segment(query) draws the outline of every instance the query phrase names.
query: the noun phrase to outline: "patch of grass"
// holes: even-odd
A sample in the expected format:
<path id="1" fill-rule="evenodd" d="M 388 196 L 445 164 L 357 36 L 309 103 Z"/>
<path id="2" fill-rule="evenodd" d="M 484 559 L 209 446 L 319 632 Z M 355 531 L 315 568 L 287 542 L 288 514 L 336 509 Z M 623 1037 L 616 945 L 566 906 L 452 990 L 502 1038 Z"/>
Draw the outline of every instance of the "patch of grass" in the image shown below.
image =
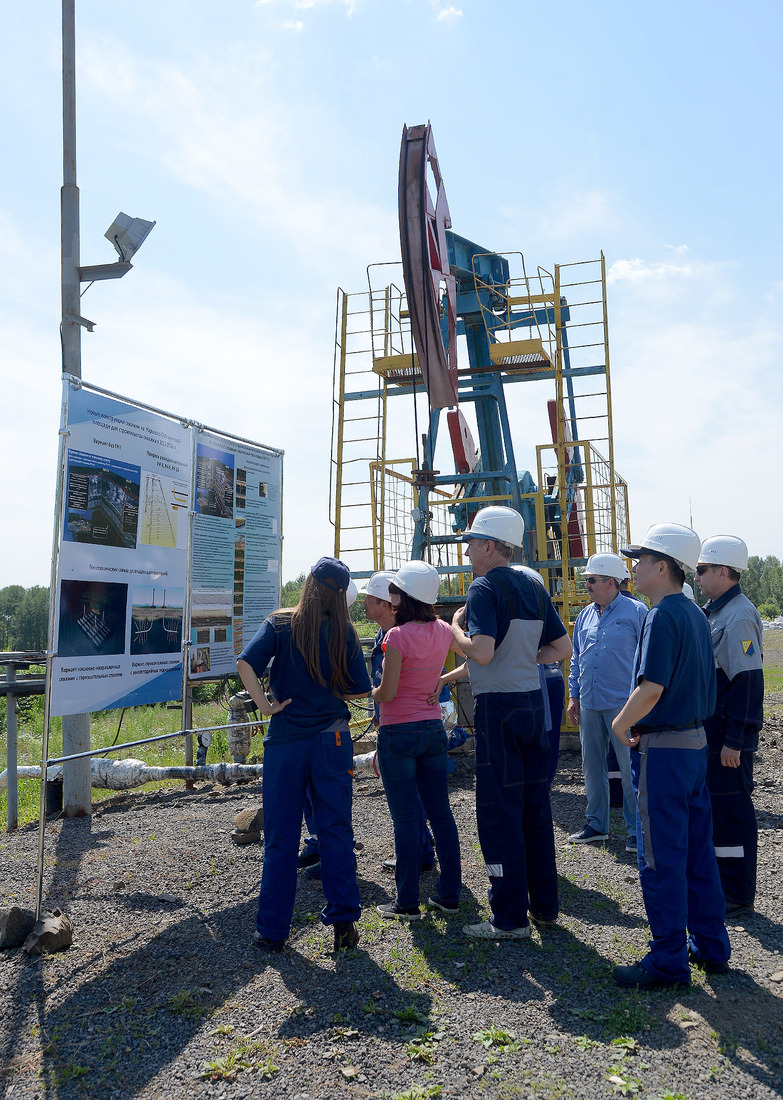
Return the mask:
<path id="1" fill-rule="evenodd" d="M 622 996 L 609 1012 L 606 1018 L 606 1030 L 615 1036 L 623 1036 L 649 1030 L 654 1026 L 655 1018 L 648 1004 L 641 1000 L 638 994 Z"/>
<path id="2" fill-rule="evenodd" d="M 436 1061 L 436 1045 L 446 1036 L 444 1031 L 422 1027 L 406 1046 L 406 1052 L 411 1061 L 418 1061 L 430 1065 Z"/>
<path id="3" fill-rule="evenodd" d="M 516 1032 L 495 1025 L 490 1023 L 487 1027 L 473 1034 L 471 1038 L 482 1045 L 487 1050 L 494 1049 L 504 1052 L 512 1046 L 519 1047 L 516 1043 Z"/>
<path id="4" fill-rule="evenodd" d="M 187 989 L 182 989 L 167 999 L 167 1006 L 172 1013 L 183 1017 L 196 1019 L 205 1015 L 208 1010 L 201 1002 L 198 991 Z"/>
<path id="5" fill-rule="evenodd" d="M 394 1095 L 390 1100 L 423 1100 L 430 1097 L 441 1097 L 443 1088 L 439 1085 L 424 1086 L 412 1084 L 408 1090 Z"/>
<path id="6" fill-rule="evenodd" d="M 404 1023 L 420 1025 L 428 1023 L 428 1017 L 413 1005 L 408 1005 L 394 1011 L 394 1015 L 400 1023 Z"/>
<path id="7" fill-rule="evenodd" d="M 735 1056 L 740 1044 L 739 1038 L 731 1033 L 727 1033 L 722 1035 L 716 1035 L 718 1042 L 718 1050 L 725 1058 L 731 1058 Z"/>
<path id="8" fill-rule="evenodd" d="M 219 1054 L 217 1049 L 214 1050 L 215 1057 L 204 1065 L 200 1074 L 201 1079 L 217 1081 L 234 1081 L 244 1070 L 252 1070 L 263 1080 L 270 1080 L 278 1071 L 278 1067 L 272 1059 L 275 1052 L 265 1044 L 250 1037 L 239 1036 L 232 1043 L 229 1049 L 224 1054 Z M 218 1028 L 211 1033 L 225 1038 L 227 1032 Z"/>
<path id="9" fill-rule="evenodd" d="M 70 1063 L 55 1069 L 54 1074 L 55 1083 L 59 1086 L 85 1078 L 88 1073 L 88 1067 L 80 1065 L 74 1065 Z"/>
<path id="10" fill-rule="evenodd" d="M 590 1039 L 586 1034 L 578 1037 L 574 1037 L 572 1041 L 580 1051 L 587 1051 L 601 1046 L 602 1044 L 598 1041 Z"/>
<path id="11" fill-rule="evenodd" d="M 773 693 L 778 693 L 783 692 L 783 669 L 777 668 L 773 666 L 768 667 L 766 663 L 763 670 L 764 684 L 765 692 Z"/>
<path id="12" fill-rule="evenodd" d="M 633 1054 L 637 1053 L 639 1049 L 639 1045 L 637 1040 L 630 1036 L 622 1036 L 611 1040 L 611 1047 L 623 1057 L 629 1054 Z"/>
<path id="13" fill-rule="evenodd" d="M 640 1079 L 624 1076 L 625 1071 L 622 1066 L 611 1066 L 607 1072 L 607 1080 L 611 1087 L 612 1093 L 625 1097 L 631 1097 L 637 1095 L 643 1087 Z"/>

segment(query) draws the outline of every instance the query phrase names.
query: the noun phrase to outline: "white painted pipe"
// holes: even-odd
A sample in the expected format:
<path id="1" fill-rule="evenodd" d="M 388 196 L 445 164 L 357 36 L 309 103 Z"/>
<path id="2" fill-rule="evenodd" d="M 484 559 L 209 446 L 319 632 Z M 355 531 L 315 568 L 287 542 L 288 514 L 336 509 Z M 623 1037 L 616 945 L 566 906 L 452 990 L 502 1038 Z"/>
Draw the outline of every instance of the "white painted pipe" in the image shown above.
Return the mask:
<path id="1" fill-rule="evenodd" d="M 91 785 L 95 788 L 118 790 L 130 789 L 147 783 L 173 779 L 209 781 L 227 785 L 244 780 L 260 778 L 263 770 L 263 764 L 247 765 L 224 762 L 200 766 L 150 766 L 137 759 L 114 760 L 105 758 L 94 758 L 90 761 Z M 379 775 L 375 751 L 354 756 L 354 777 Z M 18 766 L 17 771 L 18 778 L 40 779 L 41 766 Z M 62 780 L 62 765 L 53 765 L 47 769 L 47 784 Z M 0 774 L 0 790 L 5 789 L 7 784 L 7 769 Z"/>

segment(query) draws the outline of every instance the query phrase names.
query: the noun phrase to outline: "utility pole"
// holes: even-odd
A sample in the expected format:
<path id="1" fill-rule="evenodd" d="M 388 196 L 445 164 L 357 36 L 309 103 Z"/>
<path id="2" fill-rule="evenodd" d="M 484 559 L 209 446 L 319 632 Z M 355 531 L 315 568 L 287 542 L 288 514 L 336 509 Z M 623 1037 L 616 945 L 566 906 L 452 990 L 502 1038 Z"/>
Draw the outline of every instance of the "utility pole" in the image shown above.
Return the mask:
<path id="1" fill-rule="evenodd" d="M 61 191 L 61 335 L 63 376 L 81 379 L 81 327 L 93 332 L 94 324 L 81 315 L 81 284 L 123 277 L 133 266 L 130 260 L 156 223 L 128 216 L 121 211 L 104 235 L 111 241 L 121 260 L 112 263 L 80 266 L 79 192 L 76 175 L 76 99 L 75 0 L 62 0 L 63 166 L 63 185 Z M 91 771 L 88 757 L 64 763 L 63 776 L 64 808 L 67 816 L 83 816 L 91 813 Z M 90 718 L 88 714 L 63 716 L 63 757 L 90 751 Z"/>
<path id="2" fill-rule="evenodd" d="M 62 372 L 81 379 L 80 261 L 79 196 L 76 173 L 76 117 L 75 0 L 62 0 L 63 156 L 63 185 L 61 191 L 61 310 Z M 89 758 L 66 762 L 63 767 L 63 804 L 66 816 L 82 816 L 91 814 L 91 775 Z M 90 717 L 88 713 L 62 716 L 63 756 L 90 751 Z"/>

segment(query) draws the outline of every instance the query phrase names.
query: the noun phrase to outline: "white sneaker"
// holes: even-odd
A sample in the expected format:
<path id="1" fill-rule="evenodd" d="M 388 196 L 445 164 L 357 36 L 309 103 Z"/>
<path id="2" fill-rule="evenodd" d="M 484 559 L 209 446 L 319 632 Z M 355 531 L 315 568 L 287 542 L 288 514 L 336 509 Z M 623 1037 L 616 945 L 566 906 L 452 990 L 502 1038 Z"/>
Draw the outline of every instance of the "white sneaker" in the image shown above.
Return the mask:
<path id="1" fill-rule="evenodd" d="M 497 940 L 520 940 L 530 938 L 531 934 L 530 925 L 522 926 L 509 930 L 500 929 L 493 925 L 491 921 L 486 921 L 463 927 L 463 933 L 467 936 L 473 938 Z"/>

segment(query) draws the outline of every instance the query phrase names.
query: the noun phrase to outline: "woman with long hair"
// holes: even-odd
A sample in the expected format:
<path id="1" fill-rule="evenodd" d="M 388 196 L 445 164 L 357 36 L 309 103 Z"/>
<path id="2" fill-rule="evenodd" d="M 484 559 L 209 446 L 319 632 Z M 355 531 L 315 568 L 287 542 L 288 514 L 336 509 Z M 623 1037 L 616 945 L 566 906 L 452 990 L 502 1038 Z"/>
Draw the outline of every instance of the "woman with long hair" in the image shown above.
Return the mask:
<path id="1" fill-rule="evenodd" d="M 265 950 L 281 951 L 290 932 L 297 883 L 297 856 L 306 791 L 310 794 L 317 823 L 323 887 L 326 902 L 320 920 L 334 927 L 334 950 L 355 947 L 359 937 L 355 923 L 361 911 L 354 856 L 351 818 L 353 759 L 347 700 L 368 696 L 371 686 L 358 638 L 349 620 L 346 597 L 350 576 L 348 568 L 339 559 L 323 557 L 314 565 L 303 586 L 296 609 L 280 609 L 267 618 L 237 659 L 238 674 L 263 716 L 271 718 L 264 742 L 263 791 L 265 850 L 254 941 Z M 266 696 L 258 680 L 274 657 L 269 677 L 272 700 Z"/>
<path id="2" fill-rule="evenodd" d="M 404 564 L 389 584 L 390 599 L 395 611 L 395 624 L 384 637 L 384 656 L 381 683 L 372 693 L 381 710 L 378 738 L 378 762 L 394 826 L 396 857 L 396 901 L 378 906 L 378 912 L 387 919 L 414 920 L 423 917 L 419 905 L 419 875 L 421 864 L 421 837 L 416 794 L 420 798 L 433 833 L 440 869 L 435 893 L 428 898 L 428 905 L 447 913 L 458 913 L 461 887 L 461 859 L 458 833 L 449 802 L 447 783 L 447 740 L 438 703 L 429 702 L 449 650 L 455 648 L 450 626 L 438 618 L 434 608 L 440 581 L 436 568 L 420 561 Z"/>

